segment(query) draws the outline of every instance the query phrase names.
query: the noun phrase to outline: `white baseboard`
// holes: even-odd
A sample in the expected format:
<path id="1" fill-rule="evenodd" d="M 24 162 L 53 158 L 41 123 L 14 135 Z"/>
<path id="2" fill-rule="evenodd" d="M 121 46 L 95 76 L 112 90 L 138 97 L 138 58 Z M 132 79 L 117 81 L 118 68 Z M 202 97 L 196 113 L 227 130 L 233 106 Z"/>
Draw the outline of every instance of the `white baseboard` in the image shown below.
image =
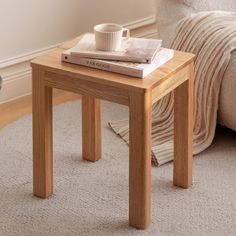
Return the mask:
<path id="1" fill-rule="evenodd" d="M 157 16 L 153 15 L 151 16 L 150 16 L 140 19 L 124 24 L 123 26 L 130 29 L 131 30 L 139 28 L 147 25 L 152 24 L 156 22 L 156 17 Z"/>
<path id="2" fill-rule="evenodd" d="M 1 92 L 0 100 L 0 104 L 1 104 L 23 97 L 31 94 L 31 74 L 30 74 L 28 75 L 27 75 L 18 79 L 6 82 L 4 86 L 3 92 Z"/>
<path id="3" fill-rule="evenodd" d="M 43 48 L 26 53 L 18 55 L 14 57 L 9 58 L 2 60 L 0 60 L 0 69 L 1 69 L 18 64 L 24 62 L 29 61 L 36 57 L 37 56 L 39 56 L 52 49 L 58 46 L 60 44 L 56 44 L 48 47 Z"/>
<path id="4" fill-rule="evenodd" d="M 30 93 L 31 93 L 31 71 L 29 59 L 25 61 L 20 62 L 22 63 L 14 63 L 9 66 L 5 67 L 1 67 L 0 74 L 3 80 L 2 83 L 2 88 L 0 91 L 0 104 L 13 100 L 19 97 L 24 96 Z"/>
<path id="5" fill-rule="evenodd" d="M 0 91 L 0 104 L 16 99 L 20 97 L 25 96 L 31 93 L 31 74 L 30 61 L 34 58 L 47 52 L 58 45 L 52 45 L 52 46 L 45 48 L 40 49 L 24 54 L 4 60 L 0 61 L 0 75 L 3 79 L 3 83 L 2 88 Z M 151 16 L 144 18 L 124 24 L 124 26 L 132 30 L 154 23 L 155 23 L 155 16 Z M 152 37 L 157 33 L 149 30 L 148 32 L 144 32 L 138 35 L 135 35 L 135 37 Z"/>

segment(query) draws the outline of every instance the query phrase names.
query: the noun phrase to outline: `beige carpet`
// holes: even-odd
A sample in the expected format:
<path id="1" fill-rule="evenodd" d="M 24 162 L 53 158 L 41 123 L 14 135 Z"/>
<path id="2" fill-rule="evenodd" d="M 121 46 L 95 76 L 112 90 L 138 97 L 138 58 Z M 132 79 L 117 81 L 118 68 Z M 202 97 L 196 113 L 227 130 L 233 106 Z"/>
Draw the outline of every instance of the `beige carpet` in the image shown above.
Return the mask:
<path id="1" fill-rule="evenodd" d="M 185 190 L 172 186 L 172 163 L 156 168 L 152 168 L 152 226 L 145 231 L 136 230 L 128 226 L 127 216 L 128 202 L 128 146 L 109 129 L 107 125 L 108 120 L 124 118 L 127 114 L 127 108 L 122 106 L 109 103 L 103 103 L 103 159 L 95 163 L 89 163 L 81 160 L 81 137 L 80 102 L 70 102 L 55 108 L 55 123 L 54 127 L 55 135 L 55 193 L 53 197 L 45 200 L 32 197 L 32 187 L 31 120 L 30 116 L 23 118 L 0 131 L 0 236 L 25 235 L 29 236 L 40 235 L 48 236 L 75 235 L 129 235 L 180 236 L 223 235 L 232 236 L 236 235 L 236 134 L 227 130 L 222 129 L 218 130 L 213 145 L 194 159 L 194 184 L 192 188 Z"/>

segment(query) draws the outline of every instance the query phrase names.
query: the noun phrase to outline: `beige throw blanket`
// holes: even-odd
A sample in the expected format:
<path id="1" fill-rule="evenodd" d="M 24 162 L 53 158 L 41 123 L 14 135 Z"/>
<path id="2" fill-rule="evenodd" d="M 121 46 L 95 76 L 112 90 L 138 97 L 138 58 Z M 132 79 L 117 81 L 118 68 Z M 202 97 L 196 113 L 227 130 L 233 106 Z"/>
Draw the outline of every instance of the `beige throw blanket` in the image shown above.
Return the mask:
<path id="1" fill-rule="evenodd" d="M 194 53 L 197 55 L 195 68 L 196 72 L 195 84 L 194 129 L 194 141 L 193 139 L 194 154 L 201 152 L 210 145 L 214 137 L 217 118 L 218 99 L 220 91 L 221 83 L 224 73 L 229 63 L 232 51 L 236 49 L 236 13 L 216 12 L 202 12 L 182 20 L 179 24 L 172 46 L 175 49 Z M 173 160 L 173 92 L 153 105 L 152 146 L 153 161 L 157 166 Z M 128 119 L 120 121 L 114 121 L 110 122 L 110 127 L 128 143 L 129 133 Z"/>

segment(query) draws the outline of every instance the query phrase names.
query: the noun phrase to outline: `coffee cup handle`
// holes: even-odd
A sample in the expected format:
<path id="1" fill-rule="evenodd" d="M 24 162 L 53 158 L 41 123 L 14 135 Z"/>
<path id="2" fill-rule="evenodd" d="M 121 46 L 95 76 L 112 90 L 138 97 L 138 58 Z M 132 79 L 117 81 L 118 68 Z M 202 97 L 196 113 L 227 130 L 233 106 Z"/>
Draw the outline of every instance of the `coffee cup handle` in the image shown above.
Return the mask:
<path id="1" fill-rule="evenodd" d="M 125 33 L 126 34 L 125 38 L 128 39 L 130 38 L 130 30 L 127 28 L 123 28 L 123 35 Z"/>

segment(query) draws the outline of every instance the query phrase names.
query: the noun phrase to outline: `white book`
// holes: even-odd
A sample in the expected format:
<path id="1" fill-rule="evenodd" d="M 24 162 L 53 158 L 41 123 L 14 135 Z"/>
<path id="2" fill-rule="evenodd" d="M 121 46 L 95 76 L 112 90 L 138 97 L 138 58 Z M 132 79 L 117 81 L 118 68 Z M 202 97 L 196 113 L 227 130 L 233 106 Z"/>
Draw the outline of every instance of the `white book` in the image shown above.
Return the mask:
<path id="1" fill-rule="evenodd" d="M 151 64 L 143 63 L 134 63 L 126 62 L 114 61 L 102 60 L 86 58 L 76 57 L 72 55 L 71 54 L 71 49 L 67 50 L 62 53 L 62 61 L 71 63 L 85 66 L 103 70 L 122 74 L 132 76 L 132 77 L 143 78 L 145 77 L 152 72 L 165 63 L 169 60 L 173 58 L 174 54 L 174 50 L 170 49 L 162 48 L 157 53 L 152 63 Z"/>
<path id="2" fill-rule="evenodd" d="M 125 61 L 134 62 L 147 63 L 151 63 L 154 58 L 156 53 L 161 49 L 162 40 L 156 39 L 134 38 L 122 38 L 121 48 L 116 51 L 105 51 L 97 50 L 96 47 L 95 36 L 91 33 L 86 33 L 73 49 L 71 51 L 71 55 L 79 57 L 107 60 Z"/>

